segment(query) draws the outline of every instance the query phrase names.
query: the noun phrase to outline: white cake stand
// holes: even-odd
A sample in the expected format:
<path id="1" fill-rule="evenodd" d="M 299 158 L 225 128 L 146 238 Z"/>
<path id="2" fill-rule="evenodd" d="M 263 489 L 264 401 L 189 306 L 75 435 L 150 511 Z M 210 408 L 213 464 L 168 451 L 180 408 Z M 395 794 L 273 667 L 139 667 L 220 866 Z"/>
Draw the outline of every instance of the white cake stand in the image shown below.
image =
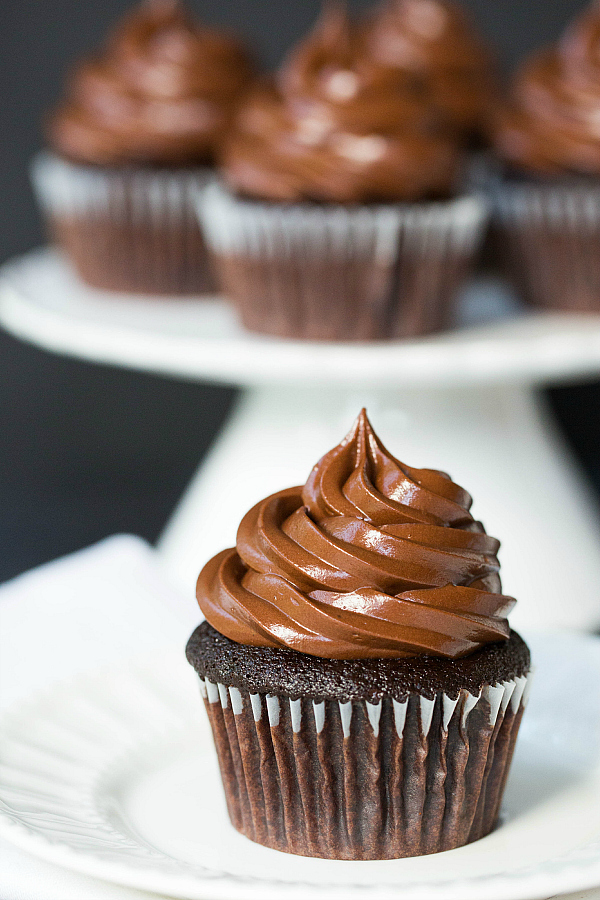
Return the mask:
<path id="1" fill-rule="evenodd" d="M 229 421 L 182 498 L 158 546 L 174 578 L 191 594 L 199 568 L 212 554 L 234 542 L 237 524 L 246 509 L 269 492 L 304 481 L 313 463 L 345 434 L 362 405 L 366 405 L 377 432 L 394 453 L 412 466 L 443 468 L 475 496 L 474 513 L 484 519 L 488 531 L 502 538 L 501 556 L 504 590 L 520 599 L 512 620 L 517 627 L 544 625 L 589 628 L 600 624 L 600 528 L 590 492 L 533 388 L 600 372 L 600 318 L 571 315 L 515 315 L 502 318 L 502 293 L 494 283 L 472 285 L 463 299 L 462 314 L 471 325 L 441 336 L 407 342 L 356 345 L 295 342 L 245 335 L 229 308 L 217 299 L 161 300 L 109 294 L 84 287 L 55 252 L 41 249 L 11 262 L 0 269 L 0 321 L 11 333 L 46 348 L 96 361 L 174 376 L 244 386 L 245 390 Z"/>

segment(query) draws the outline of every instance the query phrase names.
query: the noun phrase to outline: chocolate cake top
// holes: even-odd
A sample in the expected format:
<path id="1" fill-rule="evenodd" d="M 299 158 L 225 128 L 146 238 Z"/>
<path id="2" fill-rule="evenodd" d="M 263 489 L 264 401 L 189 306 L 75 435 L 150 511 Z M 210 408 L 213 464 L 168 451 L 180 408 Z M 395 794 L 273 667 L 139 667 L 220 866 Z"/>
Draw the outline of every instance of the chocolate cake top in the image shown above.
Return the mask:
<path id="1" fill-rule="evenodd" d="M 495 685 L 527 674 L 530 668 L 530 655 L 526 643 L 513 630 L 508 641 L 489 645 L 463 659 L 450 660 L 427 656 L 398 659 L 317 660 L 294 650 L 248 647 L 229 640 L 205 622 L 194 631 L 187 645 L 187 659 L 201 677 L 254 693 L 270 693 L 282 696 L 311 698 L 317 701 L 324 699 L 377 701 L 383 697 L 391 697 L 401 702 L 413 693 L 432 699 L 441 691 L 455 700 L 462 689 L 476 696 L 484 685 Z"/>

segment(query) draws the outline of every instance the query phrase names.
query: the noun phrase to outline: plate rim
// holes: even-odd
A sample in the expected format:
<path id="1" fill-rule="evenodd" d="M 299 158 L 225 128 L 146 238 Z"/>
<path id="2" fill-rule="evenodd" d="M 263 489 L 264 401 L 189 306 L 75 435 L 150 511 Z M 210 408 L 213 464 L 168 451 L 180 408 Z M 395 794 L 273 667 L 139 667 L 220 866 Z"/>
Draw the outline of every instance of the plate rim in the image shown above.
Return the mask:
<path id="1" fill-rule="evenodd" d="M 7 330 L 25 340 L 54 351 L 109 364 L 201 380 L 209 379 L 224 384 L 263 386 L 284 378 L 284 384 L 321 384 L 324 378 L 341 386 L 363 384 L 377 387 L 389 383 L 389 365 L 393 364 L 395 382 L 406 388 L 433 387 L 449 383 L 455 386 L 497 384 L 515 380 L 537 384 L 597 373 L 600 369 L 600 317 L 566 312 L 550 313 L 534 310 L 517 317 L 403 341 L 353 343 L 296 341 L 246 333 L 241 328 L 220 339 L 173 334 L 154 328 L 132 329 L 131 325 L 94 318 L 86 307 L 85 292 L 94 290 L 83 286 L 84 302 L 65 308 L 42 302 L 20 284 L 23 270 L 65 266 L 64 260 L 55 248 L 45 246 L 7 260 L 0 268 L 0 321 Z M 96 294 L 92 302 L 101 308 L 119 301 Z M 522 353 L 523 337 L 536 348 L 534 353 Z M 571 323 L 576 327 L 565 345 L 563 329 Z M 65 268 L 63 274 L 67 295 L 73 274 Z M 461 348 L 461 366 L 456 366 L 456 344 Z M 387 365 L 374 365 L 384 352 Z M 343 363 L 351 355 L 354 361 L 352 369 Z M 265 364 L 265 347 L 273 364 Z M 450 356 L 454 364 L 443 362 Z"/>
<path id="2" fill-rule="evenodd" d="M 48 840 L 31 832 L 21 823 L 10 822 L 0 812 L 0 835 L 21 849 L 31 853 L 43 860 L 75 872 L 123 886 L 184 900 L 252 900 L 259 897 L 270 900 L 286 891 L 290 897 L 305 897 L 309 900 L 320 900 L 342 893 L 349 898 L 356 891 L 373 898 L 396 896 L 400 900 L 450 900 L 459 894 L 448 894 L 449 889 L 460 889 L 460 897 L 470 900 L 481 897 L 481 887 L 485 885 L 485 900 L 507 900 L 518 896 L 519 900 L 546 900 L 568 893 L 590 890 L 600 886 L 600 859 L 583 864 L 573 862 L 556 873 L 549 869 L 542 873 L 535 871 L 523 875 L 521 871 L 494 876 L 478 875 L 468 879 L 458 878 L 435 882 L 417 882 L 406 885 L 382 882 L 370 884 L 328 884 L 322 887 L 314 883 L 297 881 L 293 883 L 227 873 L 206 869 L 207 876 L 164 873 L 142 866 L 103 861 L 96 856 L 58 842 L 54 844 Z M 506 888 L 519 884 L 518 894 L 507 893 Z M 580 876 L 576 881 L 571 875 L 577 869 Z"/>

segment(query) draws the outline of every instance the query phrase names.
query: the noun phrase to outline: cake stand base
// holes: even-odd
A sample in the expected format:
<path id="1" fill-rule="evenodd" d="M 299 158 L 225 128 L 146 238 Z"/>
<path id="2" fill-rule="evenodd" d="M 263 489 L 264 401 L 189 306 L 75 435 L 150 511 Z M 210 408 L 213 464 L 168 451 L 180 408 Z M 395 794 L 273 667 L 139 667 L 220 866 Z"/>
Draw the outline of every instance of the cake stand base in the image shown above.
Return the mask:
<path id="1" fill-rule="evenodd" d="M 588 628 L 600 625 L 600 533 L 598 517 L 586 485 L 539 397 L 527 387 L 502 385 L 407 391 L 272 387 L 247 390 L 179 504 L 158 545 L 173 578 L 191 595 L 200 567 L 215 553 L 235 543 L 236 529 L 243 514 L 265 495 L 306 479 L 312 465 L 348 431 L 361 407 L 366 406 L 375 430 L 394 455 L 412 466 L 442 468 L 475 497 L 473 511 L 490 533 L 503 539 L 500 553 L 504 591 L 520 600 L 510 620 L 516 627 L 541 626 Z"/>

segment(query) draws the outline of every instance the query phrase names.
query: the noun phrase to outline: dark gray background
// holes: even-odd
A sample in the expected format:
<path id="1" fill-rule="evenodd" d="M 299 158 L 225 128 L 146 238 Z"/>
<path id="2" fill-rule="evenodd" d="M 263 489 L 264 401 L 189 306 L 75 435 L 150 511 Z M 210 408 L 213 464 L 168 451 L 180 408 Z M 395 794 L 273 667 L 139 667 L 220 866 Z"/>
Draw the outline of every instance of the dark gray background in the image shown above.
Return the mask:
<path id="1" fill-rule="evenodd" d="M 0 580 L 115 531 L 132 531 L 154 540 L 232 403 L 233 391 L 111 369 L 54 356 L 28 346 L 0 333 Z M 116 17 L 132 4 L 117 0 L 0 0 L 0 261 L 42 243 L 40 224 L 27 179 L 28 161 L 41 144 L 42 115 L 58 97 L 65 72 L 79 55 L 97 46 Z M 557 36 L 571 16 L 586 5 L 579 0 L 463 0 L 497 52 L 503 71 L 508 73 L 525 53 Z M 197 0 L 192 5 L 206 21 L 228 25 L 247 35 L 265 66 L 276 66 L 284 51 L 309 28 L 320 7 L 318 0 Z M 600 490 L 600 383 L 551 391 L 550 399 L 591 478 Z M 368 2 L 354 3 L 353 8 L 367 8 Z"/>

